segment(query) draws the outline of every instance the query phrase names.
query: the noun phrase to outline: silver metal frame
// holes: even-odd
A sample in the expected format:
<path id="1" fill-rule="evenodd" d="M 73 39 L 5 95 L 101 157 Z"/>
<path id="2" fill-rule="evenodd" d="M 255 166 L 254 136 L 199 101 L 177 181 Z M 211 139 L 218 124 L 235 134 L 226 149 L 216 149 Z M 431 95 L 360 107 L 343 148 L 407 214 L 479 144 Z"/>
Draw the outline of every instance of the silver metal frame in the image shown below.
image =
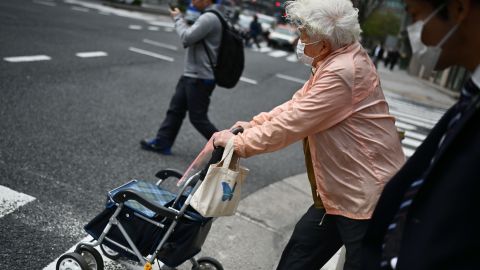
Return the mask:
<path id="1" fill-rule="evenodd" d="M 105 239 L 110 243 L 115 245 L 137 257 L 142 265 L 144 265 L 148 262 L 153 264 L 157 256 L 158 251 L 162 248 L 165 243 L 174 230 L 180 218 L 184 217 L 191 220 L 195 219 L 185 213 L 185 212 L 190 203 L 192 197 L 202 182 L 199 178 L 200 171 L 187 179 L 177 194 L 177 196 L 172 205 L 173 206 L 168 208 L 176 213 L 175 217 L 162 238 L 155 251 L 149 259 L 143 257 L 136 246 L 131 239 L 118 218 L 117 218 L 124 206 L 124 203 L 116 203 L 117 208 L 109 220 L 102 233 L 98 239 L 90 242 L 82 242 L 77 245 L 78 246 L 82 245 L 94 247 L 102 244 Z M 114 225 L 118 227 L 123 236 L 127 241 L 130 247 L 127 247 L 107 237 L 106 236 Z M 192 189 L 180 210 L 175 209 L 179 199 L 189 187 L 193 188 Z M 139 214 L 134 212 L 136 216 L 154 225 L 163 229 L 165 225 L 159 222 L 151 220 Z M 193 257 L 190 260 L 193 266 L 198 266 L 197 262 Z M 198 180 L 194 187 L 189 184 L 197 178 Z M 156 183 L 157 187 L 161 185 L 164 179 L 161 179 Z M 167 220 L 166 216 L 162 221 Z"/>

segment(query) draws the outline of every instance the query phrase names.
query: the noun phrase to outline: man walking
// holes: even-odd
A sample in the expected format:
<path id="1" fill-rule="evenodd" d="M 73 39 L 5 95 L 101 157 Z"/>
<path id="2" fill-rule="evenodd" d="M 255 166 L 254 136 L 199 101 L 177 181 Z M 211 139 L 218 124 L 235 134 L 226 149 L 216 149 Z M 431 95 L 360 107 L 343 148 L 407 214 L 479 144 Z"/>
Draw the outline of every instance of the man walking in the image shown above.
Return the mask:
<path id="1" fill-rule="evenodd" d="M 250 23 L 249 30 L 249 34 L 246 44 L 247 42 L 246 46 L 249 47 L 250 45 L 250 40 L 251 38 L 259 50 L 260 49 L 259 40 L 258 41 L 259 35 L 263 34 L 262 33 L 262 27 L 260 23 L 258 21 L 258 16 L 254 14 L 252 22 Z"/>
<path id="2" fill-rule="evenodd" d="M 175 93 L 171 99 L 165 118 L 162 122 L 155 138 L 141 140 L 141 147 L 146 150 L 154 151 L 163 154 L 167 155 L 171 154 L 171 148 L 178 134 L 187 111 L 192 124 L 207 140 L 218 130 L 210 121 L 207 114 L 210 101 L 210 97 L 215 87 L 215 82 L 212 67 L 210 63 L 209 56 L 214 64 L 217 59 L 218 50 L 221 42 L 222 24 L 218 17 L 213 12 L 204 12 L 213 8 L 213 0 L 192 0 L 192 5 L 204 13 L 195 21 L 193 25 L 189 26 L 178 8 L 170 11 L 172 17 L 175 22 L 175 28 L 186 50 L 184 71 L 177 84 Z"/>

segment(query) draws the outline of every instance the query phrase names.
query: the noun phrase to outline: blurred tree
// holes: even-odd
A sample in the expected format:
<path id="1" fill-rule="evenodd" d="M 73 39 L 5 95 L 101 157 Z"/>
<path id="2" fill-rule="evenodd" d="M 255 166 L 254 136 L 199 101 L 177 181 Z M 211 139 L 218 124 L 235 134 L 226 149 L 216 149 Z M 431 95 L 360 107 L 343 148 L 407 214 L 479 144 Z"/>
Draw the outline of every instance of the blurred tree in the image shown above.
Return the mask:
<path id="1" fill-rule="evenodd" d="M 359 20 L 360 24 L 363 24 L 370 15 L 379 7 L 383 4 L 384 0 L 352 0 L 354 6 L 359 9 Z"/>
<path id="2" fill-rule="evenodd" d="M 376 11 L 372 14 L 363 22 L 362 27 L 364 37 L 370 40 L 376 40 L 383 41 L 386 36 L 389 35 L 397 36 L 399 33 L 401 25 L 401 19 L 394 12 L 390 11 Z"/>

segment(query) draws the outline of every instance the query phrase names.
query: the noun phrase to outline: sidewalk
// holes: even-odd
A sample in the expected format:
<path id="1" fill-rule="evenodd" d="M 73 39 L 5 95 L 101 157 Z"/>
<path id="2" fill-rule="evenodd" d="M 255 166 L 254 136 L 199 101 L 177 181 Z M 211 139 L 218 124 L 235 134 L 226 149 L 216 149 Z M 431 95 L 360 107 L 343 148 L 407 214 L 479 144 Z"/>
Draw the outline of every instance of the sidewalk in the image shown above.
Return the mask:
<path id="1" fill-rule="evenodd" d="M 434 107 L 438 107 L 446 109 L 453 105 L 457 101 L 458 94 L 452 91 L 443 88 L 428 81 L 410 75 L 404 70 L 396 68 L 392 71 L 384 67 L 383 63 L 379 63 L 377 70 L 381 80 L 382 87 L 385 92 L 392 92 L 400 95 L 415 102 Z"/>

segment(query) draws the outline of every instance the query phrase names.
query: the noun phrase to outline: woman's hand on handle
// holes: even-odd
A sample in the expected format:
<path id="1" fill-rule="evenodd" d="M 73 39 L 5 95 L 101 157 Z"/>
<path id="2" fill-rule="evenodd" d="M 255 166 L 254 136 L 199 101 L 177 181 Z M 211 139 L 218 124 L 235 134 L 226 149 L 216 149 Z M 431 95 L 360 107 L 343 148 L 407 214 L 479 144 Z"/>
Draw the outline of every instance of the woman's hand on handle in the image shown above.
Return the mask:
<path id="1" fill-rule="evenodd" d="M 232 129 L 233 129 L 237 127 L 241 127 L 245 130 L 250 128 L 253 126 L 249 123 L 251 122 L 241 121 L 236 122 L 231 128 Z"/>
<path id="2" fill-rule="evenodd" d="M 213 134 L 213 143 L 215 147 L 225 147 L 227 143 L 231 137 L 236 136 L 229 130 L 223 130 Z"/>

